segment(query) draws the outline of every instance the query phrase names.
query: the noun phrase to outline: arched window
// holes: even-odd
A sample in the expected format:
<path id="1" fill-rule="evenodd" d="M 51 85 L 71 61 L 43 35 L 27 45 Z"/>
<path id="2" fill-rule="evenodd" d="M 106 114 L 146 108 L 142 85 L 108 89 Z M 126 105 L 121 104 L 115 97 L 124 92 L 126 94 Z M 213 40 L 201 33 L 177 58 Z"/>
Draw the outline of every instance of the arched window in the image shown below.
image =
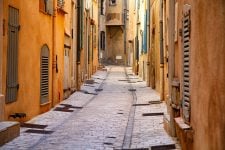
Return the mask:
<path id="1" fill-rule="evenodd" d="M 49 100 L 49 49 L 47 45 L 43 45 L 41 49 L 40 71 L 40 100 L 41 104 L 47 103 Z"/>

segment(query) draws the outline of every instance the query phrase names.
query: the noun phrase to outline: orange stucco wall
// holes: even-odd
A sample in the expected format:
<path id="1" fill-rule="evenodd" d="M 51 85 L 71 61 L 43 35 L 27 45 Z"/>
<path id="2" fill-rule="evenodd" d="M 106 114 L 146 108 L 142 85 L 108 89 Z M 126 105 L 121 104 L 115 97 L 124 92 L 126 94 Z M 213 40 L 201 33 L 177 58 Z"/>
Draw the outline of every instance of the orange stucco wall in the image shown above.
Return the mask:
<path id="1" fill-rule="evenodd" d="M 179 24 L 179 28 L 181 28 L 181 24 L 183 4 L 191 4 L 191 53 L 190 57 L 191 61 L 190 68 L 190 82 L 191 116 L 191 120 L 190 124 L 193 129 L 193 143 L 183 143 L 186 149 L 203 150 L 224 150 L 225 146 L 224 140 L 225 138 L 225 118 L 224 114 L 225 100 L 225 41 L 225 30 L 224 26 L 225 22 L 225 1 L 223 0 L 214 1 L 196 0 L 179 0 L 179 14 L 178 18 Z M 176 57 L 178 62 L 181 56 L 177 55 Z M 178 43 L 177 51 L 181 48 Z M 178 72 L 180 63 L 177 63 Z M 179 75 L 179 72 L 175 73 Z"/>
<path id="2" fill-rule="evenodd" d="M 151 26 L 150 33 L 151 38 L 150 47 L 150 82 L 150 86 L 156 89 L 156 91 L 160 92 L 160 23 L 160 1 L 158 0 L 154 0 L 156 1 L 152 2 L 151 9 L 151 18 L 150 22 Z"/>
<path id="3" fill-rule="evenodd" d="M 54 92 L 53 99 L 53 105 L 55 105 L 61 101 L 63 100 L 63 85 L 64 67 L 64 12 L 60 11 L 62 10 L 58 10 L 56 11 L 55 26 L 55 32 L 54 37 L 55 35 L 54 52 L 54 58 L 53 58 L 55 65 L 54 63 L 53 80 L 53 87 L 54 85 L 53 94 Z M 56 71 L 56 63 L 57 63 L 58 71 L 57 73 Z M 57 57 L 57 61 L 56 60 L 56 55 Z"/>
<path id="4" fill-rule="evenodd" d="M 192 9 L 192 26 L 191 57 L 192 58 L 191 65 L 191 102 L 192 109 L 191 114 L 191 123 L 195 132 L 194 139 L 193 148 L 197 150 L 210 150 L 214 149 L 221 150 L 225 148 L 224 138 L 225 136 L 225 117 L 224 113 L 225 103 L 225 40 L 225 27 L 224 29 L 225 21 L 225 0 L 211 1 L 197 0 L 195 1 L 191 1 Z M 201 143 L 204 141 L 204 144 Z"/>
<path id="5" fill-rule="evenodd" d="M 26 0 L 22 1 L 18 0 L 4 0 L 4 10 L 5 28 L 6 30 L 4 38 L 3 36 L 4 41 L 3 58 L 3 82 L 3 93 L 5 94 L 6 90 L 7 54 L 7 31 L 8 13 L 8 9 L 9 5 L 18 9 L 19 9 L 19 22 L 21 26 L 19 33 L 18 63 L 18 80 L 20 87 L 18 91 L 18 96 L 16 102 L 11 103 L 5 105 L 5 119 L 8 119 L 8 116 L 13 113 L 20 112 L 26 113 L 27 117 L 24 119 L 27 120 L 43 111 L 47 108 L 47 109 L 51 106 L 47 105 L 43 106 L 45 108 L 40 108 L 40 53 L 41 47 L 45 44 L 47 44 L 50 50 L 50 60 L 52 57 L 51 53 L 52 49 L 52 17 L 43 13 L 39 11 L 39 1 L 34 1 Z M 51 100 L 52 97 L 51 92 L 51 86 L 49 86 L 49 99 Z M 51 79 L 51 67 L 49 68 L 49 78 Z M 49 81 L 49 85 L 51 85 L 51 80 Z M 49 66 L 51 66 L 51 61 L 50 62 Z M 23 4 L 26 3 L 26 5 Z"/>

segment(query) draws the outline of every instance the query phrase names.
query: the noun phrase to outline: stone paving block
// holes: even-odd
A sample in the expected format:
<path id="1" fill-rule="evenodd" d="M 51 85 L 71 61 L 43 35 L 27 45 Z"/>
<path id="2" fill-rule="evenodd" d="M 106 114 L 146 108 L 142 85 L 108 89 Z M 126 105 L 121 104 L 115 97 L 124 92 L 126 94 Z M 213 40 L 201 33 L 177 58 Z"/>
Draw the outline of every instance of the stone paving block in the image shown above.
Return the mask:
<path id="1" fill-rule="evenodd" d="M 137 103 L 147 103 L 150 101 L 154 101 L 159 99 L 159 94 L 147 86 L 145 82 L 136 82 L 141 80 L 133 75 L 130 77 L 135 83 L 120 82 L 118 80 L 127 78 L 124 72 L 124 67 L 108 66 L 107 71 L 98 71 L 93 77 L 94 81 L 92 86 L 82 86 L 81 89 L 90 92 L 96 92 L 95 89 L 104 89 L 96 95 L 85 94 L 81 92 L 74 92 L 69 98 L 62 102 L 63 104 L 82 107 L 84 108 L 77 110 L 73 108 L 74 112 L 70 113 L 50 111 L 34 118 L 27 122 L 38 124 L 44 124 L 49 126 L 45 129 L 55 131 L 50 135 L 38 135 L 25 133 L 25 129 L 21 127 L 21 136 L 1 147 L 0 149 L 32 149 L 36 150 L 45 149 L 60 150 L 64 149 L 73 150 L 75 149 L 80 150 L 112 150 L 115 148 L 121 149 L 122 148 L 130 112 L 132 107 L 133 97 L 132 92 L 127 90 L 131 88 L 136 89 L 135 93 L 137 97 Z M 130 148 L 142 148 L 157 144 L 168 144 L 175 143 L 173 139 L 167 135 L 163 128 L 163 117 L 158 116 L 156 117 L 143 117 L 142 113 L 166 112 L 166 108 L 164 103 L 158 105 L 138 106 L 135 109 L 134 119 L 132 131 L 131 144 Z M 132 74 L 131 69 L 127 67 L 127 73 Z M 60 108 L 60 105 L 55 106 Z"/>

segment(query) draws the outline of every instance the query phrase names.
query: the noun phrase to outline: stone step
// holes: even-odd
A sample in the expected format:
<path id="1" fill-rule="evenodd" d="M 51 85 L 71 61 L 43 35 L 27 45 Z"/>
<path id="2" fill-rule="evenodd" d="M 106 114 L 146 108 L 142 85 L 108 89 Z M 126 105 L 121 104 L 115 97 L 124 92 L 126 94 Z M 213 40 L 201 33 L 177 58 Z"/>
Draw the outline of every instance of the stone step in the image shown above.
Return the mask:
<path id="1" fill-rule="evenodd" d="M 17 137 L 20 135 L 20 124 L 17 122 L 7 121 L 3 121 L 1 122 L 0 123 L 0 146 L 1 146 Z"/>

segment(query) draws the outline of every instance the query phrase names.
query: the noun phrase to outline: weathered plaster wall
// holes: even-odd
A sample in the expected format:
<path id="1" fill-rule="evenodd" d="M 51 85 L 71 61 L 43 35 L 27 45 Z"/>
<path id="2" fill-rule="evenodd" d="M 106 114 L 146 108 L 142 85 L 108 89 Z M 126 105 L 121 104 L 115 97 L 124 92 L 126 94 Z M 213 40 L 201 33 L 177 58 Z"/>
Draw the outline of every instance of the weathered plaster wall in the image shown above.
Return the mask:
<path id="1" fill-rule="evenodd" d="M 223 150 L 225 147 L 224 139 L 225 135 L 225 118 L 224 114 L 225 100 L 225 41 L 225 30 L 224 26 L 225 22 L 225 1 L 223 0 L 214 1 L 194 0 L 180 0 L 178 7 L 178 28 L 182 28 L 182 13 L 183 5 L 187 4 L 191 5 L 191 29 L 190 72 L 190 89 L 191 111 L 191 119 L 190 124 L 193 129 L 193 142 L 183 143 L 183 147 L 187 149 L 202 150 Z M 181 80 L 181 56 L 182 44 L 181 37 L 179 37 L 176 47 L 176 53 L 175 57 L 176 69 L 175 75 Z"/>
<path id="2" fill-rule="evenodd" d="M 124 64 L 124 58 L 125 60 L 124 51 L 124 42 L 123 29 L 119 26 L 117 27 L 107 27 L 106 32 L 106 40 L 107 46 L 106 48 L 107 52 L 107 56 L 106 60 L 108 63 L 123 64 Z M 122 60 L 116 60 L 116 56 L 121 56 L 122 58 Z"/>
<path id="3" fill-rule="evenodd" d="M 151 11 L 151 22 L 150 20 L 151 25 L 150 34 L 151 38 L 150 49 L 150 85 L 151 87 L 156 89 L 156 91 L 160 92 L 160 23 L 159 25 L 160 21 L 160 0 L 154 0 L 156 1 L 152 2 Z"/>
<path id="4" fill-rule="evenodd" d="M 7 119 L 10 114 L 18 112 L 22 112 L 27 114 L 26 120 L 27 120 L 43 111 L 40 105 L 40 57 L 41 47 L 45 44 L 47 44 L 50 50 L 50 60 L 52 57 L 51 53 L 52 47 L 52 17 L 43 13 L 39 12 L 39 1 L 32 2 L 28 0 L 24 1 L 16 0 L 4 0 L 4 18 L 6 23 L 5 28 L 6 32 L 5 33 L 4 39 L 3 62 L 3 95 L 6 91 L 6 85 L 7 47 L 7 34 L 8 28 L 7 24 L 8 20 L 8 9 L 9 5 L 19 9 L 19 22 L 21 26 L 19 33 L 19 38 L 18 61 L 18 80 L 20 87 L 18 91 L 18 96 L 16 102 L 11 103 L 5 105 L 5 118 Z M 51 91 L 51 67 L 49 67 L 49 91 Z M 52 97 L 51 92 L 49 92 L 49 98 L 51 101 Z M 49 66 L 51 66 L 52 64 L 51 60 Z M 47 104 L 46 107 L 50 107 Z M 26 5 L 23 4 L 26 3 Z"/>
<path id="5" fill-rule="evenodd" d="M 225 147 L 224 136 L 225 138 L 225 117 L 224 113 L 225 103 L 225 38 L 225 27 L 224 29 L 225 21 L 225 1 L 223 0 L 211 1 L 199 0 L 191 1 L 192 9 L 192 15 L 191 56 L 191 124 L 194 130 L 194 138 L 193 149 L 198 150 L 223 150 Z"/>

